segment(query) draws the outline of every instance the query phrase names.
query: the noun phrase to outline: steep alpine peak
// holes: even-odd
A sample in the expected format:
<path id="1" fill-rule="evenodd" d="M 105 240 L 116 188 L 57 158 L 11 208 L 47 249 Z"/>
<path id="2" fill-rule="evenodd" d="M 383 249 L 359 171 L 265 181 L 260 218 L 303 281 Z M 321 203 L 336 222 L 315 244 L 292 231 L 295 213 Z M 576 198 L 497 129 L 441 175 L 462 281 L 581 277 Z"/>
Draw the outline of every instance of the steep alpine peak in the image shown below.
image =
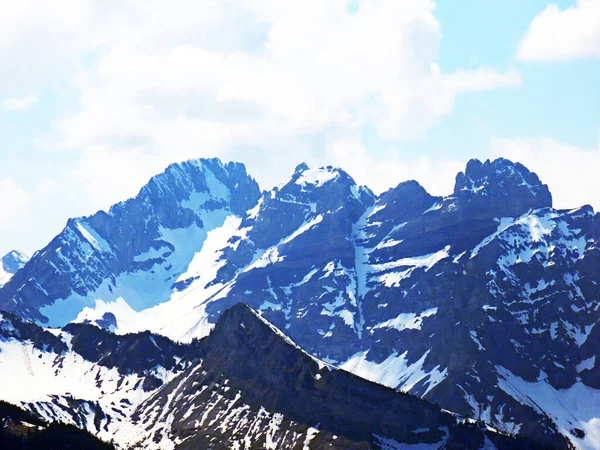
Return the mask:
<path id="1" fill-rule="evenodd" d="M 28 261 L 29 257 L 23 253 L 17 250 L 12 250 L 2 257 L 1 261 L 3 266 L 4 270 L 14 272 L 24 266 Z"/>
<path id="2" fill-rule="evenodd" d="M 217 322 L 214 329 L 209 336 L 208 339 L 221 345 L 227 342 L 229 347 L 232 339 L 238 339 L 247 340 L 250 336 L 254 339 L 264 339 L 271 334 L 274 334 L 281 338 L 286 344 L 291 346 L 300 351 L 321 364 L 326 364 L 328 367 L 335 368 L 309 355 L 280 330 L 265 319 L 255 310 L 247 304 L 240 302 L 225 310 Z"/>
<path id="3" fill-rule="evenodd" d="M 383 192 L 378 198 L 372 215 L 371 220 L 376 222 L 389 221 L 402 223 L 420 216 L 425 211 L 441 200 L 441 198 L 432 196 L 415 180 L 409 180 L 400 183 L 395 187 Z"/>
<path id="4" fill-rule="evenodd" d="M 273 199 L 276 195 L 297 195 L 318 193 L 319 196 L 330 190 L 339 194 L 348 194 L 357 199 L 363 201 L 374 198 L 372 192 L 366 186 L 358 186 L 354 179 L 346 172 L 340 168 L 329 166 L 324 166 L 317 168 L 310 168 L 307 164 L 303 162 L 296 167 L 291 177 L 270 192 Z"/>
<path id="5" fill-rule="evenodd" d="M 248 203 L 254 203 L 259 194 L 258 185 L 254 179 L 249 176 L 243 163 L 233 162 L 224 163 L 218 158 L 199 158 L 171 164 L 162 172 L 152 177 L 146 185 L 142 187 L 136 198 L 146 199 L 149 203 L 154 204 L 160 199 L 168 197 L 184 202 L 196 194 L 205 194 L 204 202 L 209 201 L 209 205 L 216 206 L 217 203 L 226 203 L 231 202 L 231 210 L 237 214 L 243 214 L 247 208 Z M 120 203 L 112 206 L 110 212 L 113 213 L 123 205 Z"/>
<path id="6" fill-rule="evenodd" d="M 66 228 L 44 248 L 35 254 L 23 270 L 18 271 L 0 291 L 0 307 L 45 324 L 60 326 L 76 318 L 84 307 L 92 307 L 98 298 L 109 302 L 123 297 L 131 308 L 138 311 L 168 300 L 172 291 L 171 286 L 180 274 L 184 273 L 212 230 L 222 227 L 229 216 L 241 216 L 258 202 L 260 190 L 255 180 L 247 175 L 245 165 L 237 163 L 223 163 L 217 158 L 192 160 L 171 165 L 161 173 L 151 178 L 135 197 L 113 205 L 108 212 L 100 211 L 90 216 L 68 220 Z"/>
<path id="7" fill-rule="evenodd" d="M 459 199 L 460 203 L 467 208 L 483 212 L 488 210 L 495 211 L 496 217 L 505 216 L 516 216 L 522 214 L 530 209 L 537 209 L 552 206 L 552 198 L 547 185 L 543 184 L 535 173 L 531 172 L 523 165 L 503 158 L 499 158 L 492 161 L 487 160 L 483 163 L 475 158 L 468 162 L 465 171 L 457 174 L 453 196 Z"/>
<path id="8" fill-rule="evenodd" d="M 0 287 L 7 283 L 14 274 L 20 269 L 29 261 L 29 257 L 23 253 L 17 250 L 12 250 L 0 259 Z"/>
<path id="9" fill-rule="evenodd" d="M 465 191 L 469 191 L 475 193 L 485 190 L 495 190 L 520 188 L 534 197 L 538 197 L 541 203 L 544 203 L 543 207 L 551 207 L 551 196 L 547 185 L 543 184 L 535 173 L 530 171 L 520 163 L 516 163 L 504 158 L 499 158 L 492 161 L 488 159 L 483 163 L 477 159 L 472 159 L 468 162 L 464 173 L 460 172 L 456 177 L 454 193 Z"/>

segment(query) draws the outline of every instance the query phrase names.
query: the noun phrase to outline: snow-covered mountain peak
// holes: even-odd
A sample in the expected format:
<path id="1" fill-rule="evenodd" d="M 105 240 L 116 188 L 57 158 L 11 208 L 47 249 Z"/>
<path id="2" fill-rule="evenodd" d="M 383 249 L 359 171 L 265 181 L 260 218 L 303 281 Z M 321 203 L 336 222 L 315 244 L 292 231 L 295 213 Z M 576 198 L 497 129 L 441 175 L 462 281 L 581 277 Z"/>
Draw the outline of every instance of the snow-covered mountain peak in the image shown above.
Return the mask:
<path id="1" fill-rule="evenodd" d="M 303 162 L 286 182 L 265 193 L 257 205 L 252 209 L 248 211 L 241 224 L 241 228 L 253 227 L 253 233 L 259 248 L 265 248 L 288 236 L 304 224 L 323 216 L 335 214 L 342 211 L 344 216 L 348 213 L 355 221 L 364 211 L 365 207 L 371 205 L 374 201 L 374 196 L 368 188 L 358 186 L 351 176 L 341 169 L 329 166 L 316 169 L 311 169 Z M 282 210 L 286 217 L 285 221 L 280 220 Z"/>
<path id="2" fill-rule="evenodd" d="M 274 190 L 274 192 L 283 191 L 297 191 L 310 193 L 316 189 L 339 184 L 353 190 L 357 194 L 359 189 L 352 177 L 342 169 L 331 166 L 325 166 L 317 168 L 311 168 L 305 163 L 301 163 L 296 168 L 291 177 L 284 183 Z"/>
<path id="3" fill-rule="evenodd" d="M 22 267 L 29 261 L 29 257 L 23 253 L 18 250 L 12 250 L 0 259 L 3 269 L 7 271 L 15 272 Z"/>
<path id="4" fill-rule="evenodd" d="M 330 165 L 329 167 L 325 167 L 316 169 L 308 169 L 300 172 L 299 176 L 295 181 L 295 183 L 301 186 L 306 187 L 306 185 L 310 185 L 319 186 L 323 185 L 336 179 L 340 175 L 340 171 L 332 168 Z"/>
<path id="5" fill-rule="evenodd" d="M 92 216 L 69 220 L 64 230 L 43 249 L 35 254 L 31 261 L 31 270 L 28 274 L 14 278 L 0 291 L 0 307 L 17 312 L 25 317 L 55 326 L 63 325 L 76 318 L 82 310 L 95 304 L 98 299 L 112 302 L 121 297 L 136 311 L 154 306 L 159 303 L 169 300 L 172 286 L 186 269 L 211 230 L 221 227 L 229 216 L 242 215 L 257 202 L 260 192 L 256 181 L 247 174 L 243 164 L 235 163 L 223 164 L 219 159 L 199 159 L 171 165 L 163 172 L 151 178 L 136 197 L 112 206 L 108 212 L 100 211 Z"/>
<path id="6" fill-rule="evenodd" d="M 141 198 L 153 204 L 173 198 L 192 210 L 204 209 L 208 210 L 215 209 L 227 202 L 232 202 L 232 211 L 239 215 L 243 213 L 247 207 L 248 197 L 255 198 L 249 203 L 254 204 L 258 185 L 247 173 L 243 163 L 230 162 L 225 164 L 217 158 L 209 159 L 194 159 L 169 165 L 163 172 L 152 177 L 142 189 L 136 198 Z M 111 207 L 110 213 L 117 212 L 122 202 Z"/>
<path id="7" fill-rule="evenodd" d="M 29 257 L 23 253 L 17 250 L 12 250 L 0 259 L 0 287 L 7 283 L 13 275 L 29 261 Z"/>

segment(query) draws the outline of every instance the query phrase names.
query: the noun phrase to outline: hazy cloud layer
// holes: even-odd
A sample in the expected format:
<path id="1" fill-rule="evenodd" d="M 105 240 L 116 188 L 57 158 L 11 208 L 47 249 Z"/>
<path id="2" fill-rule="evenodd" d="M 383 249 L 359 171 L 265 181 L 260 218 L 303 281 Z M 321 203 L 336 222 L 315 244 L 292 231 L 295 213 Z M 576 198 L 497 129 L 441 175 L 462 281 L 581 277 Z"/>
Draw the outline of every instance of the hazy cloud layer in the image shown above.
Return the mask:
<path id="1" fill-rule="evenodd" d="M 435 63 L 441 36 L 432 1 L 407 1 L 375 0 L 360 2 L 355 10 L 345 0 L 292 2 L 251 1 L 237 2 L 178 2 L 167 7 L 163 3 L 126 1 L 114 17 L 107 10 L 90 13 L 92 6 L 81 8 L 81 22 L 98 31 L 81 39 L 83 49 L 96 48 L 96 57 L 73 78 L 81 108 L 60 119 L 47 146 L 80 152 L 80 164 L 71 178 L 84 181 L 94 203 L 104 206 L 126 195 L 131 195 L 150 175 L 172 161 L 199 156 L 219 156 L 247 161 L 265 188 L 279 181 L 268 162 L 277 162 L 280 170 L 290 170 L 302 159 L 314 164 L 332 163 L 325 148 L 314 144 L 332 139 L 351 139 L 366 124 L 374 126 L 380 136 L 394 139 L 411 138 L 425 132 L 452 109 L 455 97 L 461 93 L 520 86 L 521 78 L 513 68 L 501 73 L 489 68 L 444 74 Z M 370 171 L 363 181 L 381 184 L 382 172 Z M 123 177 L 108 189 L 104 181 L 110 171 Z M 90 17 L 102 17 L 104 25 L 97 28 L 88 22 Z M 391 174 L 384 184 L 389 187 L 401 180 Z M 255 148 L 261 153 L 260 164 L 252 164 Z"/>
<path id="2" fill-rule="evenodd" d="M 0 179 L 0 232 L 4 231 L 10 227 L 18 224 L 19 220 L 26 211 L 32 197 L 16 184 L 14 180 L 10 178 L 5 179 Z"/>
<path id="3" fill-rule="evenodd" d="M 19 97 L 12 97 L 5 100 L 3 104 L 4 109 L 11 111 L 21 111 L 26 109 L 35 103 L 38 99 L 37 95 L 33 94 L 27 96 Z"/>
<path id="4" fill-rule="evenodd" d="M 44 106 L 45 89 L 58 93 L 57 113 L 47 134 L 30 137 L 37 148 L 56 156 L 57 163 L 19 195 L 3 196 L 7 210 L 21 211 L 4 220 L 4 241 L 28 242 L 29 236 L 38 235 L 37 247 L 61 229 L 68 216 L 88 214 L 133 195 L 152 176 L 172 162 L 201 156 L 243 161 L 265 190 L 282 181 L 301 160 L 312 166 L 332 164 L 344 168 L 360 182 L 379 192 L 412 177 L 435 194 L 450 194 L 456 172 L 463 169 L 466 161 L 453 155 L 439 158 L 440 151 L 418 155 L 405 150 L 402 142 L 417 142 L 454 109 L 456 100 L 463 94 L 521 87 L 523 80 L 513 66 L 464 68 L 450 72 L 439 66 L 438 50 L 442 36 L 433 0 L 308 0 L 300 2 L 289 0 L 177 0 L 170 3 L 156 0 L 57 0 L 51 3 L 34 0 L 5 1 L 0 19 L 0 66 L 11 69 L 0 72 L 0 94 L 6 109 L 23 111 L 13 117 L 24 117 L 29 105 Z M 375 145 L 363 137 L 365 128 L 375 135 Z M 590 8 L 587 0 L 575 9 Z M 534 20 L 529 35 L 538 28 Z M 13 175 L 0 172 L 0 179 Z"/>
<path id="5" fill-rule="evenodd" d="M 534 19 L 518 50 L 518 59 L 533 61 L 560 61 L 580 59 L 600 58 L 600 0 L 579 0 L 573 7 L 562 10 L 554 4 L 549 5 Z"/>

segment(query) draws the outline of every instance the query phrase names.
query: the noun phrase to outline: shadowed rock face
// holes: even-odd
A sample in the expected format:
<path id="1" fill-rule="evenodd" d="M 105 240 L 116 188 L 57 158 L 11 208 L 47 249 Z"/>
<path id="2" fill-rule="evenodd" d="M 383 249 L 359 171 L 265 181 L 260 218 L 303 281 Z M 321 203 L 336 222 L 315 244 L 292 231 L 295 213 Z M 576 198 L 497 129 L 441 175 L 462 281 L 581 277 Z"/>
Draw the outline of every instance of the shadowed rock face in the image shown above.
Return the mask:
<path id="1" fill-rule="evenodd" d="M 461 423 L 432 404 L 367 381 L 348 373 L 316 361 L 297 347 L 245 305 L 239 304 L 224 312 L 211 335 L 200 342 L 201 366 L 188 369 L 141 406 L 133 419 L 150 429 L 149 436 L 161 429 L 156 412 L 169 408 L 168 423 L 172 420 L 171 437 L 181 444 L 176 448 L 233 448 L 241 444 L 245 448 L 265 448 L 267 441 L 279 448 L 300 448 L 309 441 L 311 449 L 332 448 L 380 448 L 381 442 L 440 445 L 446 442 L 448 448 L 474 449 L 483 447 L 485 440 L 494 440 L 499 448 L 534 448 L 525 442 L 487 432 L 479 427 Z M 148 445 L 143 440 L 139 445 Z"/>
<path id="2" fill-rule="evenodd" d="M 36 374 L 38 383 L 53 385 L 55 377 L 69 376 L 74 360 L 82 356 L 88 367 L 82 378 L 91 376 L 101 390 L 99 399 L 94 399 L 91 391 L 81 398 L 71 394 L 45 396 L 43 400 L 23 404 L 30 411 L 28 423 L 41 424 L 38 415 L 75 424 L 84 430 L 90 430 L 123 448 L 161 449 L 166 447 L 227 449 L 239 446 L 249 449 L 276 448 L 347 449 L 396 448 L 402 444 L 426 444 L 436 448 L 479 449 L 492 442 L 500 449 L 531 449 L 536 447 L 528 442 L 491 432 L 482 426 L 441 411 L 438 406 L 368 381 L 312 358 L 246 305 L 238 304 L 223 314 L 210 337 L 188 344 L 176 344 L 163 337 L 144 333 L 119 336 L 90 325 L 73 324 L 51 333 L 5 312 L 0 321 L 0 345 L 22 345 L 23 356 L 31 344 L 40 351 L 34 354 L 51 364 L 52 371 L 48 379 L 43 379 L 43 371 Z M 84 433 L 77 434 L 72 427 L 51 425 L 48 429 L 55 439 L 92 439 Z M 41 366 L 29 360 L 27 366 L 31 377 Z M 79 374 L 68 389 L 78 392 Z M 154 375 L 169 373 L 166 384 Z M 111 403 L 101 400 L 106 395 L 113 396 Z M 119 385 L 123 394 L 119 400 Z M 24 420 L 13 416 L 12 421 Z"/>

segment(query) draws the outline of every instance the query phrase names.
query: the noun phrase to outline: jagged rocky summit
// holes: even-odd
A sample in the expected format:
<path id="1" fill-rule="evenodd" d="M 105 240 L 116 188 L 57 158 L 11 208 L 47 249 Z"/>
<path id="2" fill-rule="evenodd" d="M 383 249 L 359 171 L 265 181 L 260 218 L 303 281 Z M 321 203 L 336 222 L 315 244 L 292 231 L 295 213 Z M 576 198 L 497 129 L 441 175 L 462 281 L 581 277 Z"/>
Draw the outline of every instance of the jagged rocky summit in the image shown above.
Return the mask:
<path id="1" fill-rule="evenodd" d="M 588 205 L 574 210 L 553 210 L 549 188 L 524 166 L 502 159 L 482 162 L 473 159 L 457 177 L 453 193 L 444 197 L 431 196 L 415 181 L 404 182 L 378 196 L 358 185 L 342 170 L 330 167 L 311 169 L 301 164 L 287 181 L 263 194 L 241 166 L 206 159 L 172 166 L 145 186 L 137 197 L 89 218 L 72 220 L 61 234 L 42 250 L 0 290 L 0 307 L 44 324 L 63 325 L 71 321 L 91 323 L 122 333 L 149 330 L 183 342 L 208 335 L 223 312 L 239 302 L 247 303 L 309 353 L 360 376 L 440 404 L 444 408 L 484 422 L 506 433 L 524 436 L 550 447 L 563 448 L 565 435 L 578 448 L 594 448 L 600 413 L 600 372 L 598 368 L 600 288 L 599 254 L 600 218 Z"/>
<path id="2" fill-rule="evenodd" d="M 84 307 L 93 305 L 97 298 L 112 302 L 123 295 L 131 308 L 141 310 L 166 299 L 179 274 L 185 271 L 210 231 L 221 226 L 229 215 L 241 214 L 254 205 L 259 195 L 258 185 L 246 172 L 245 167 L 238 163 L 223 164 L 216 159 L 190 161 L 169 166 L 164 172 L 152 178 L 136 197 L 112 206 L 108 212 L 100 211 L 92 216 L 69 220 L 64 230 L 43 249 L 35 253 L 28 265 L 0 292 L 0 308 L 48 325 L 62 325 L 76 318 Z"/>

